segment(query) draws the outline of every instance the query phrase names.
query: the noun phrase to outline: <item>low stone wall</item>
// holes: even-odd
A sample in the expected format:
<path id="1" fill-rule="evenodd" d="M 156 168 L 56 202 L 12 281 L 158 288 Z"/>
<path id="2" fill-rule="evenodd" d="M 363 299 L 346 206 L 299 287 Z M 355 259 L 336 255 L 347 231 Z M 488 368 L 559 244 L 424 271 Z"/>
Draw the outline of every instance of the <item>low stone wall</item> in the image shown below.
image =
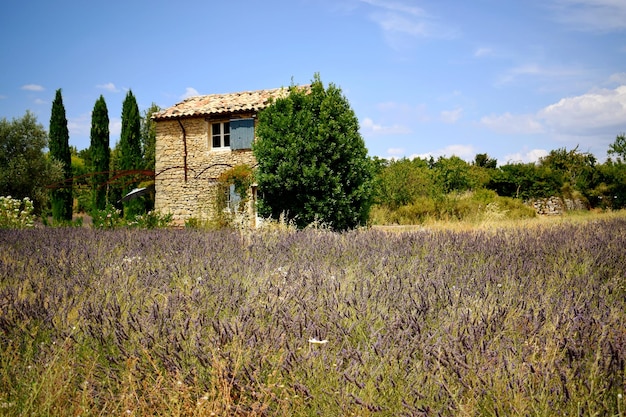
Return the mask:
<path id="1" fill-rule="evenodd" d="M 588 208 L 581 199 L 570 199 L 553 196 L 548 198 L 532 200 L 526 203 L 534 208 L 537 214 L 550 216 L 555 215 L 562 215 L 565 211 L 580 210 L 585 210 Z"/>

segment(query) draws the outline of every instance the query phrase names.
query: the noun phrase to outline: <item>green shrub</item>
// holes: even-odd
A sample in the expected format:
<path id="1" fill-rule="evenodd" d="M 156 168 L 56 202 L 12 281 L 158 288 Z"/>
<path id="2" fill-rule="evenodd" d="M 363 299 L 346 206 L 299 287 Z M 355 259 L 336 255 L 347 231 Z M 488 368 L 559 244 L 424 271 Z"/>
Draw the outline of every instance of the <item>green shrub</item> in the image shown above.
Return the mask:
<path id="1" fill-rule="evenodd" d="M 103 229 L 112 229 L 122 227 L 149 229 L 168 227 L 171 223 L 172 219 L 172 214 L 162 215 L 153 211 L 143 214 L 136 215 L 127 219 L 122 216 L 122 211 L 109 204 L 104 210 L 95 210 L 92 215 L 92 223 L 94 228 Z"/>
<path id="2" fill-rule="evenodd" d="M 393 209 L 385 205 L 376 205 L 371 211 L 370 223 L 379 225 L 392 224 L 404 225 L 421 224 L 431 220 L 442 221 L 457 221 L 478 222 L 511 219 L 531 218 L 536 215 L 534 209 L 524 204 L 521 200 L 508 197 L 500 197 L 496 192 L 486 189 L 479 189 L 475 191 L 460 193 L 451 193 L 433 198 L 424 196 L 418 197 L 411 203 Z"/>

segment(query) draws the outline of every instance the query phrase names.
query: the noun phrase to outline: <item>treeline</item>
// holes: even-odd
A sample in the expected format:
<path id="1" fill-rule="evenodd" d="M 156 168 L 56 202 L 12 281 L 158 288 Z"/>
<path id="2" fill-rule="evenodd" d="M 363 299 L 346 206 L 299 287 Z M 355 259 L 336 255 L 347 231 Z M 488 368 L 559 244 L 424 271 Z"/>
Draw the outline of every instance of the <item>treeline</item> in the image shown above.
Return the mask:
<path id="1" fill-rule="evenodd" d="M 0 196 L 8 196 L 20 200 L 27 198 L 33 202 L 34 213 L 46 221 L 50 216 L 56 224 L 72 222 L 72 214 L 84 212 L 96 216 L 102 216 L 104 211 L 130 219 L 150 211 L 154 204 L 153 192 L 145 197 L 123 202 L 122 197 L 137 187 L 151 187 L 154 175 L 156 130 L 150 116 L 161 109 L 153 103 L 144 113 L 140 114 L 135 97 L 129 89 L 123 103 L 121 137 L 112 150 L 110 144 L 109 117 L 105 99 L 101 95 L 93 107 L 89 147 L 80 151 L 69 145 L 69 135 L 61 91 L 57 89 L 48 132 L 29 111 L 22 117 L 10 121 L 4 118 L 0 120 Z"/>
<path id="2" fill-rule="evenodd" d="M 456 156 L 391 160 L 371 158 L 372 175 L 374 179 L 370 224 L 416 224 L 432 219 L 438 220 L 501 218 L 521 218 L 536 215 L 526 202 L 530 200 L 556 196 L 577 201 L 589 209 L 621 209 L 626 207 L 626 134 L 619 134 L 607 151 L 609 158 L 601 164 L 592 154 L 575 149 L 562 148 L 552 151 L 536 163 L 509 163 L 501 165 L 487 154 L 477 154 L 472 162 L 468 162 Z M 29 198 L 34 206 L 35 213 L 45 220 L 50 216 L 59 224 L 70 221 L 72 213 L 86 213 L 100 220 L 113 217 L 131 222 L 152 210 L 154 205 L 154 173 L 156 130 L 151 115 L 161 109 L 154 104 L 140 115 L 134 95 L 129 90 L 123 104 L 121 138 L 111 150 L 108 111 L 103 96 L 96 101 L 92 114 L 90 147 L 79 151 L 68 145 L 67 122 L 59 89 L 54 102 L 49 135 L 31 112 L 11 121 L 0 119 L 0 196 L 10 196 L 18 199 Z M 123 197 L 134 188 L 145 188 L 149 192 L 140 198 L 124 201 Z"/>
<path id="3" fill-rule="evenodd" d="M 587 208 L 618 209 L 626 207 L 626 136 L 622 133 L 608 149 L 609 158 L 603 163 L 599 163 L 593 154 L 582 152 L 577 148 L 569 150 L 563 148 L 552 151 L 536 163 L 509 163 L 498 166 L 497 161 L 486 154 L 477 154 L 471 163 L 455 156 L 424 159 L 424 158 L 390 160 L 374 158 L 375 174 L 375 205 L 372 211 L 372 223 L 410 224 L 422 222 L 428 219 L 442 220 L 457 219 L 488 215 L 516 218 L 535 215 L 525 203 L 531 200 L 555 196 L 578 201 Z"/>

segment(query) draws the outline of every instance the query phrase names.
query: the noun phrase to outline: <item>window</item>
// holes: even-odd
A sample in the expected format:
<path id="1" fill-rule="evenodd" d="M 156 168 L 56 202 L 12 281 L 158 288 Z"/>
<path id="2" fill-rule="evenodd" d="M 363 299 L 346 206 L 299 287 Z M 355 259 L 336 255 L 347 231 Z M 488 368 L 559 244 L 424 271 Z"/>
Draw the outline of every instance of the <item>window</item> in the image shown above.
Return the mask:
<path id="1" fill-rule="evenodd" d="M 236 192 L 234 183 L 232 184 L 225 190 L 226 194 L 226 211 L 232 213 L 238 213 L 241 209 L 241 203 L 242 199 L 240 195 Z"/>
<path id="2" fill-rule="evenodd" d="M 210 143 L 212 149 L 229 148 L 233 150 L 244 150 L 251 149 L 254 138 L 254 118 L 245 118 L 243 119 L 235 119 L 225 122 L 217 122 L 210 124 Z"/>
<path id="3" fill-rule="evenodd" d="M 230 148 L 230 122 L 219 122 L 211 124 L 211 128 L 212 148 Z"/>

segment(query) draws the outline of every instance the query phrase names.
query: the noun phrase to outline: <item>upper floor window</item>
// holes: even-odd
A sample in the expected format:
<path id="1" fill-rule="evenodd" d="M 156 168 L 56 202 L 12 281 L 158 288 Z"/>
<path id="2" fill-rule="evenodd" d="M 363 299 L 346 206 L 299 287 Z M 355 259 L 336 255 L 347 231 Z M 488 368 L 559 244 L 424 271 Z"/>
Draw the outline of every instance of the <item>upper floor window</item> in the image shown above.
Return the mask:
<path id="1" fill-rule="evenodd" d="M 209 123 L 209 143 L 212 149 L 251 150 L 255 135 L 254 129 L 255 123 L 253 118 L 244 118 L 242 119 L 232 119 L 228 121 Z"/>
<path id="2" fill-rule="evenodd" d="M 212 148 L 230 148 L 230 122 L 218 122 L 211 124 L 211 128 Z"/>

